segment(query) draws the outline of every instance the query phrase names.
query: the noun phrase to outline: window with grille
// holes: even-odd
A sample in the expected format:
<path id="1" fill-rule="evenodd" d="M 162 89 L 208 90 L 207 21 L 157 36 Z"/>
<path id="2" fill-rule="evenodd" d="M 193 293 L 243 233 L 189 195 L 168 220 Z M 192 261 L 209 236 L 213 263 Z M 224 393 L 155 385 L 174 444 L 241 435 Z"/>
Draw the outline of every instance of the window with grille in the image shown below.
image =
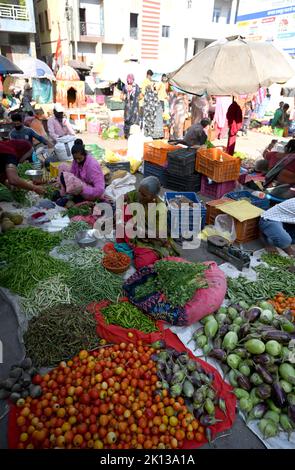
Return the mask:
<path id="1" fill-rule="evenodd" d="M 169 26 L 163 25 L 162 28 L 162 37 L 167 38 L 171 37 L 170 36 L 170 31 L 171 27 Z"/>

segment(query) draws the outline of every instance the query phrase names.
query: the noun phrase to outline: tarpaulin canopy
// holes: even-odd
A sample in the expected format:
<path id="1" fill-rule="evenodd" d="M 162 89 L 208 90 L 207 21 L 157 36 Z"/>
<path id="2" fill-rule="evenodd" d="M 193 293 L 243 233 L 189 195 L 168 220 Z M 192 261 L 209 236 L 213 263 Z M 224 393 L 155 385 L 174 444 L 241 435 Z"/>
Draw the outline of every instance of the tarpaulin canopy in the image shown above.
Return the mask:
<path id="1" fill-rule="evenodd" d="M 247 41 L 240 37 L 237 36 L 215 42 L 200 52 L 174 72 L 169 75 L 170 83 L 189 93 L 201 95 L 205 93 L 212 95 L 240 95 L 254 93 L 261 87 L 268 87 L 274 83 L 283 84 L 294 76 L 295 71 L 287 54 L 280 50 L 272 43 L 251 41 Z"/>
<path id="2" fill-rule="evenodd" d="M 0 75 L 17 74 L 22 74 L 23 72 L 20 68 L 4 56 L 2 55 L 0 55 Z"/>

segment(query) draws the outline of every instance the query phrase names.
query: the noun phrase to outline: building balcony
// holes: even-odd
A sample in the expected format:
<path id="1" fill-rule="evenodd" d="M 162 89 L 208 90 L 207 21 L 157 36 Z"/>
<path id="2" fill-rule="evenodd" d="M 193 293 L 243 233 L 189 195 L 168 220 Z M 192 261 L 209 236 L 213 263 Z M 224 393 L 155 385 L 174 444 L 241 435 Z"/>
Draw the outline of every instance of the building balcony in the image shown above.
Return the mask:
<path id="1" fill-rule="evenodd" d="M 2 18 L 12 20 L 29 21 L 29 13 L 26 6 L 15 5 L 3 3 L 0 3 L 0 18 Z"/>
<path id="2" fill-rule="evenodd" d="M 99 41 L 103 38 L 104 34 L 104 24 L 102 23 L 98 23 L 80 22 L 80 41 L 83 42 L 94 42 Z"/>
<path id="3" fill-rule="evenodd" d="M 36 33 L 35 24 L 34 9 L 33 4 L 33 0 L 26 0 L 26 6 L 0 2 L 0 30 L 8 32 L 33 33 Z"/>

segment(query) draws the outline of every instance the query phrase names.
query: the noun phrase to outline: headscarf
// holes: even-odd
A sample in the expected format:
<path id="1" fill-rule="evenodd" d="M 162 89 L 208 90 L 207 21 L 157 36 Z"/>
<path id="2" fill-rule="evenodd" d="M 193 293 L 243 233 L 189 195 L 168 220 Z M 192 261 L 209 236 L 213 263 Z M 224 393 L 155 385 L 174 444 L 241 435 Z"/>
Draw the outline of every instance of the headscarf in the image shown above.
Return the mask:
<path id="1" fill-rule="evenodd" d="M 127 83 L 128 85 L 132 85 L 134 84 L 135 78 L 133 74 L 128 74 L 127 77 Z"/>

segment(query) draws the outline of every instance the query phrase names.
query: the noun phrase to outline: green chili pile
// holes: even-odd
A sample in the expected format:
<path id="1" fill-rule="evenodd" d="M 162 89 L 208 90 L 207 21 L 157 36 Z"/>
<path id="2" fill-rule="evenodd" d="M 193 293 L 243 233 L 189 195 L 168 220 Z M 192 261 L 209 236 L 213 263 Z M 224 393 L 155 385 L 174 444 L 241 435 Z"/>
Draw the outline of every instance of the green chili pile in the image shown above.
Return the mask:
<path id="1" fill-rule="evenodd" d="M 60 243 L 60 234 L 51 234 L 43 231 L 37 228 L 28 227 L 10 231 L 0 237 L 0 258 L 3 260 L 12 261 L 13 259 L 21 254 L 27 254 L 28 258 L 26 263 L 30 264 L 30 257 L 34 250 L 43 251 L 48 253 L 56 246 Z"/>
<path id="2" fill-rule="evenodd" d="M 102 310 L 103 315 L 107 324 L 111 324 L 120 326 L 127 329 L 136 329 L 143 332 L 147 334 L 157 331 L 154 321 L 148 317 L 138 309 L 126 301 L 121 303 L 113 304 Z"/>
<path id="3" fill-rule="evenodd" d="M 209 268 L 203 264 L 167 261 L 162 260 L 155 263 L 155 270 L 157 273 L 157 278 L 158 290 L 164 293 L 169 303 L 174 307 L 179 306 L 183 306 L 192 299 L 197 289 L 207 288 L 208 284 L 204 276 L 205 271 Z"/>
<path id="4" fill-rule="evenodd" d="M 290 297 L 294 296 L 295 288 L 295 275 L 284 269 L 274 268 L 271 269 L 264 266 L 258 266 L 255 270 L 257 273 L 257 281 L 251 281 L 241 275 L 237 279 L 228 278 L 228 289 L 227 294 L 228 298 L 234 302 L 244 301 L 248 302 L 250 300 L 253 302 L 275 297 L 275 294 L 282 293 Z"/>
<path id="5" fill-rule="evenodd" d="M 273 267 L 282 268 L 286 267 L 287 268 L 294 265 L 294 260 L 289 257 L 285 257 L 280 255 L 276 253 L 265 253 L 261 255 L 261 260 L 268 264 L 269 266 Z"/>
<path id="6" fill-rule="evenodd" d="M 59 305 L 55 307 L 44 311 L 36 318 L 33 318 L 29 323 L 28 329 L 24 336 L 24 340 L 27 354 L 33 361 L 34 365 L 39 367 L 46 366 L 55 366 L 64 360 L 68 360 L 84 349 L 89 350 L 96 348 L 99 344 L 99 339 L 96 333 L 96 322 L 92 314 L 72 305 Z"/>
<path id="7" fill-rule="evenodd" d="M 67 264 L 62 261 L 53 258 L 41 251 L 36 251 L 32 250 L 30 253 L 26 252 L 20 253 L 14 257 L 13 262 L 0 270 L 0 285 L 11 290 L 11 291 L 24 297 L 29 295 L 39 281 L 53 277 L 57 275 L 65 273 L 69 268 Z"/>

